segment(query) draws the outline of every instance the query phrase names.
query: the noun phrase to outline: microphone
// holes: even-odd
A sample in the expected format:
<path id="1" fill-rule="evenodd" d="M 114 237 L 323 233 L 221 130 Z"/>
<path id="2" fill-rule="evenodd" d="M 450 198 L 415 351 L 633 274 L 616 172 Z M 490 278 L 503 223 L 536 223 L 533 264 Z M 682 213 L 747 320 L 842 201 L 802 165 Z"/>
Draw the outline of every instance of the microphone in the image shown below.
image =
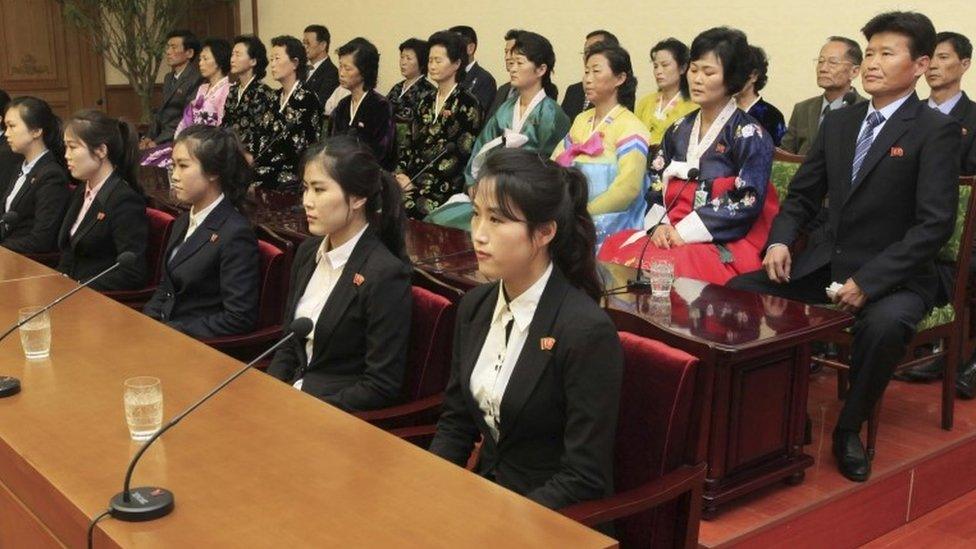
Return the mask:
<path id="1" fill-rule="evenodd" d="M 15 226 L 19 219 L 19 214 L 15 211 L 7 211 L 0 219 L 0 238 L 5 237 L 10 230 Z"/>
<path id="2" fill-rule="evenodd" d="M 409 179 L 411 184 L 421 175 L 431 168 L 438 161 L 445 155 L 456 150 L 458 146 L 454 143 L 447 143 L 441 151 L 419 171 Z"/>
<path id="3" fill-rule="evenodd" d="M 676 204 L 678 199 L 684 191 L 688 184 L 694 181 L 697 181 L 700 176 L 700 170 L 697 168 L 690 168 L 686 179 L 679 191 L 672 200 L 670 204 L 666 205 L 665 211 L 660 216 L 655 224 L 645 231 L 646 239 L 638 259 L 637 268 L 637 274 L 634 280 L 628 280 L 627 287 L 627 291 L 645 291 L 650 289 L 650 281 L 643 276 L 643 262 L 648 246 L 651 241 L 650 236 Z"/>
<path id="4" fill-rule="evenodd" d="M 136 257 L 134 253 L 127 251 L 120 253 L 115 264 L 104 270 L 68 292 L 59 297 L 43 308 L 26 318 L 15 324 L 3 333 L 0 337 L 0 342 L 16 330 L 36 317 L 52 308 L 56 305 L 89 285 L 104 275 L 120 267 L 130 267 L 134 265 L 136 261 Z"/>
<path id="5" fill-rule="evenodd" d="M 129 463 L 124 480 L 123 491 L 111 498 L 109 507 L 111 516 L 126 522 L 148 521 L 163 517 L 171 512 L 175 506 L 173 493 L 164 488 L 147 486 L 130 489 L 131 478 L 135 467 L 141 457 L 154 441 L 229 384 L 249 370 L 257 363 L 291 339 L 304 339 L 313 330 L 313 324 L 310 319 L 302 317 L 294 320 L 289 327 L 289 333 L 249 363 L 225 380 L 195 403 L 173 418 L 143 444 Z"/>
<path id="6" fill-rule="evenodd" d="M 857 101 L 858 94 L 852 89 L 843 96 L 842 103 L 847 106 L 852 105 Z"/>

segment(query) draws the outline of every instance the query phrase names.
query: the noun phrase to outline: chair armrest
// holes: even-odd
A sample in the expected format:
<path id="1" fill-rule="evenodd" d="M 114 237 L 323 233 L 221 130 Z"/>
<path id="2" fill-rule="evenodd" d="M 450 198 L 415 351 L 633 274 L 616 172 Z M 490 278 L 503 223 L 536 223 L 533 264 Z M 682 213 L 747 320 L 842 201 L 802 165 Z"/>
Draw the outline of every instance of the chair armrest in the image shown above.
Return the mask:
<path id="1" fill-rule="evenodd" d="M 273 326 L 264 328 L 245 334 L 201 339 L 200 341 L 219 350 L 236 348 L 255 345 L 259 345 L 276 341 L 283 336 L 283 332 L 280 326 Z"/>
<path id="2" fill-rule="evenodd" d="M 578 503 L 559 510 L 561 514 L 588 526 L 594 526 L 625 517 L 656 507 L 675 499 L 685 493 L 700 490 L 705 478 L 706 464 L 701 463 L 694 466 L 682 466 L 654 480 L 637 487 L 606 498 Z M 699 505 L 695 501 L 691 505 Z"/>
<path id="3" fill-rule="evenodd" d="M 440 407 L 444 400 L 444 394 L 440 393 L 428 397 L 403 404 L 375 410 L 356 412 L 353 415 L 365 421 L 371 422 L 375 422 L 394 419 L 404 419 L 424 413 L 434 411 Z"/>

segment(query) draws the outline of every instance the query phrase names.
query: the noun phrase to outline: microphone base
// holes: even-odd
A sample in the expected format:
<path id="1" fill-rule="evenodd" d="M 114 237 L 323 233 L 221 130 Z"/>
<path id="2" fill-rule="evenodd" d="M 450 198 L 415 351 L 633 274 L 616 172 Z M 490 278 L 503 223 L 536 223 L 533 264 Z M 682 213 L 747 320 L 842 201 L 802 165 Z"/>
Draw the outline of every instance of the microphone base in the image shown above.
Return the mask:
<path id="1" fill-rule="evenodd" d="M 128 502 L 124 501 L 122 492 L 115 495 L 110 501 L 111 516 L 119 520 L 129 522 L 137 522 L 154 520 L 169 514 L 175 506 L 173 493 L 163 488 L 153 487 L 139 487 L 129 490 L 130 497 Z"/>
<path id="2" fill-rule="evenodd" d="M 17 378 L 5 376 L 0 376 L 0 398 L 12 396 L 20 392 L 21 387 L 20 382 Z"/>
<path id="3" fill-rule="evenodd" d="M 650 292 L 652 288 L 649 280 L 628 280 L 627 285 L 627 291 L 637 293 Z"/>

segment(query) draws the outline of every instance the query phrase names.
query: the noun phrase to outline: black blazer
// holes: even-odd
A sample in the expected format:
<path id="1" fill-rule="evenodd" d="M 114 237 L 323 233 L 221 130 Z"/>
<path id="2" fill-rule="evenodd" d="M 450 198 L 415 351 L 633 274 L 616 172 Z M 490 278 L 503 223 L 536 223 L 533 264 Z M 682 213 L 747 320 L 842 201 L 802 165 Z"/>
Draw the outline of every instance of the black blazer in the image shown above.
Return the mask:
<path id="1" fill-rule="evenodd" d="M 193 59 L 180 75 L 179 79 L 175 78 L 174 73 L 170 72 L 165 76 L 164 81 L 161 102 L 158 108 L 154 110 L 147 136 L 158 144 L 166 143 L 173 141 L 175 132 L 182 118 L 187 103 L 195 98 L 197 89 L 203 81 L 198 68 L 197 62 Z"/>
<path id="2" fill-rule="evenodd" d="M 958 162 L 961 131 L 957 122 L 928 106 L 913 93 L 886 122 L 863 161 L 857 180 L 850 183 L 856 142 L 870 103 L 866 102 L 827 113 L 812 147 L 791 183 L 788 195 L 772 225 L 767 246 L 775 243 L 792 244 L 800 229 L 817 216 L 825 197 L 829 199 L 828 218 L 822 241 L 808 247 L 794 258 L 791 277 L 797 279 L 829 264 L 832 281 L 843 283 L 851 276 L 869 299 L 874 300 L 898 288 L 905 288 L 918 293 L 929 307 L 934 303 L 938 286 L 935 262 L 936 255 L 952 234 L 958 202 Z"/>
<path id="3" fill-rule="evenodd" d="M 290 384 L 304 377 L 302 390 L 345 410 L 358 411 L 382 408 L 396 403 L 402 395 L 412 309 L 411 268 L 391 253 L 374 233 L 369 227 L 355 247 L 315 324 L 312 360 L 308 363 L 304 340 L 290 342 L 277 351 L 267 373 Z M 308 238 L 298 247 L 292 271 L 289 297 L 285 317 L 286 325 L 294 319 L 296 307 L 316 268 L 316 253 L 324 237 Z"/>
<path id="4" fill-rule="evenodd" d="M 313 92 L 317 99 L 320 106 L 324 106 L 327 100 L 339 85 L 338 72 L 336 67 L 333 63 L 330 58 L 326 57 L 319 67 L 307 80 L 302 83 L 305 88 Z"/>
<path id="5" fill-rule="evenodd" d="M 329 120 L 328 136 L 347 134 L 353 136 L 370 147 L 379 163 L 386 169 L 393 169 L 394 122 L 391 106 L 387 99 L 374 90 L 367 90 L 356 112 L 355 120 L 350 118 L 351 95 L 347 96 L 340 101 Z"/>
<path id="6" fill-rule="evenodd" d="M 477 469 L 478 473 L 547 507 L 556 508 L 612 494 L 614 444 L 624 358 L 615 326 L 593 299 L 571 285 L 555 266 L 535 312 L 525 343 L 502 400 L 499 439 L 496 443 L 470 390 L 471 375 L 488 334 L 499 291 L 499 282 L 483 285 L 467 293 L 460 303 L 455 329 L 452 368 L 443 409 L 430 451 L 462 467 L 466 462 L 479 435 L 484 437 Z M 551 351 L 542 350 L 541 339 L 549 336 L 556 339 Z"/>
<path id="7" fill-rule="evenodd" d="M 22 164 L 24 159 L 21 155 L 13 152 L 10 147 L 5 134 L 0 136 L 0 184 L 7 181 L 9 177 L 18 173 L 19 168 Z M 3 122 L 0 122 L 1 127 Z"/>
<path id="8" fill-rule="evenodd" d="M 496 93 L 496 84 L 495 80 L 491 74 L 476 62 L 469 71 L 466 72 L 462 87 L 466 89 L 472 93 L 478 101 L 483 115 L 489 110 Z"/>
<path id="9" fill-rule="evenodd" d="M 147 315 L 193 337 L 206 338 L 247 333 L 253 330 L 258 317 L 260 265 L 257 241 L 249 222 L 225 197 L 207 216 L 190 237 L 184 242 L 190 219 L 189 213 L 184 213 L 176 220 L 167 246 L 160 285 L 144 308 Z"/>
<path id="10" fill-rule="evenodd" d="M 950 112 L 950 116 L 956 119 L 962 127 L 961 158 L 961 175 L 976 175 L 976 103 L 969 99 L 965 92 L 962 92 L 962 96 Z"/>
<path id="11" fill-rule="evenodd" d="M 120 253 L 126 250 L 134 253 L 137 259 L 132 267 L 120 267 L 94 282 L 90 287 L 96 290 L 130 290 L 143 288 L 148 280 L 146 253 L 148 237 L 148 222 L 145 210 L 147 201 L 116 173 L 112 173 L 100 189 L 74 236 L 68 235 L 83 205 L 86 185 L 78 185 L 72 194 L 59 234 L 60 260 L 57 270 L 82 283 L 115 264 Z"/>
<path id="12" fill-rule="evenodd" d="M 25 182 L 13 200 L 10 210 L 18 213 L 19 217 L 17 223 L 0 238 L 0 245 L 18 253 L 47 253 L 57 250 L 58 232 L 61 226 L 70 195 L 68 187 L 68 173 L 48 151 L 42 155 L 27 175 Z M 18 168 L 11 174 L 4 187 L 0 187 L 0 214 L 6 213 L 6 202 L 21 172 Z"/>
<path id="13" fill-rule="evenodd" d="M 563 110 L 572 122 L 582 112 L 592 107 L 587 102 L 581 81 L 567 87 L 563 101 L 561 105 Z M 625 95 L 619 96 L 619 102 L 633 112 L 635 107 L 636 97 L 636 89 Z"/>

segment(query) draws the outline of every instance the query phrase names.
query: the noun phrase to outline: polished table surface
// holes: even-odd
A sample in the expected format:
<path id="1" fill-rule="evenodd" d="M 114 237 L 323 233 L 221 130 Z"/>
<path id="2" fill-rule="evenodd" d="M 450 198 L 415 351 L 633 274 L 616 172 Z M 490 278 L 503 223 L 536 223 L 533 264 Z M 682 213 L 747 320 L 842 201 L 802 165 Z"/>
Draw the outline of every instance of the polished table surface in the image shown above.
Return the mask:
<path id="1" fill-rule="evenodd" d="M 171 515 L 149 523 L 126 523 L 106 518 L 96 530 L 96 547 L 170 546 L 175 547 L 231 546 L 482 547 L 498 545 L 530 547 L 612 547 L 613 540 L 429 454 L 256 370 L 241 377 L 158 441 L 137 467 L 132 485 L 158 485 L 173 490 L 177 506 Z M 82 546 L 88 519 L 104 510 L 111 496 L 120 491 L 125 468 L 138 446 L 129 439 L 122 406 L 122 380 L 137 375 L 155 375 L 162 380 L 166 419 L 177 413 L 242 365 L 237 361 L 165 327 L 87 288 L 52 310 L 53 344 L 49 360 L 25 361 L 16 335 L 0 343 L 0 374 L 20 377 L 23 392 L 0 401 L 0 547 Z M 66 277 L 53 277 L 6 282 L 0 286 L 0 326 L 15 322 L 18 307 L 45 303 L 74 286 Z M 10 270 L 31 268 L 26 259 L 0 249 L 0 263 Z"/>

